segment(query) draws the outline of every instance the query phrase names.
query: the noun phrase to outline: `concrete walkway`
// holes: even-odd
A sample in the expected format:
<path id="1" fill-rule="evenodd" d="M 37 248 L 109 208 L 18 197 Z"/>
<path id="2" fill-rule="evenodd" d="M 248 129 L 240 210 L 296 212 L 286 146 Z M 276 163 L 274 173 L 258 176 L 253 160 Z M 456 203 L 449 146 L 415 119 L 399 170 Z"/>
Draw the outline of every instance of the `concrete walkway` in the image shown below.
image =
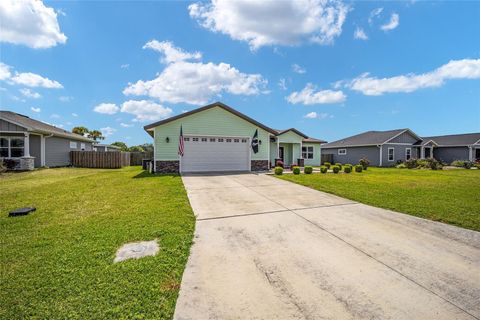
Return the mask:
<path id="1" fill-rule="evenodd" d="M 195 175 L 182 177 L 197 219 L 195 241 L 184 275 L 174 317 L 180 319 L 480 319 L 480 233 L 368 206 L 264 175 L 246 174 L 219 175 Z"/>

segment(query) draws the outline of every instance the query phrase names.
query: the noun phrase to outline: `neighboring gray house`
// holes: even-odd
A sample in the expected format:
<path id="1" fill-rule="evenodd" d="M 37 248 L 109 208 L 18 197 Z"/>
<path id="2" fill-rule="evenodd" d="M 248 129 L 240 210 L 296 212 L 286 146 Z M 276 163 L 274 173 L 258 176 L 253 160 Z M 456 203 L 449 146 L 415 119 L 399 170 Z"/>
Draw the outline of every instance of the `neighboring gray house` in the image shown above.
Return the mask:
<path id="1" fill-rule="evenodd" d="M 12 160 L 17 170 L 31 170 L 31 169 L 45 166 L 50 167 L 70 166 L 70 151 L 81 150 L 91 151 L 94 140 L 67 131 L 45 123 L 14 112 L 6 111 L 0 111 L 0 158 Z"/>
<path id="2" fill-rule="evenodd" d="M 120 152 L 121 150 L 121 148 L 117 146 L 106 144 L 94 144 L 93 147 L 93 151 L 104 152 Z"/>
<path id="3" fill-rule="evenodd" d="M 433 137 L 420 137 L 409 129 L 398 129 L 387 131 L 370 131 L 349 137 L 322 145 L 322 154 L 333 154 L 333 162 L 356 164 L 363 157 L 367 158 L 372 166 L 393 166 L 399 161 L 403 161 L 413 158 L 429 158 L 433 157 L 444 162 L 450 163 L 454 160 L 469 160 L 473 161 L 480 158 L 480 133 L 452 135 Z"/>

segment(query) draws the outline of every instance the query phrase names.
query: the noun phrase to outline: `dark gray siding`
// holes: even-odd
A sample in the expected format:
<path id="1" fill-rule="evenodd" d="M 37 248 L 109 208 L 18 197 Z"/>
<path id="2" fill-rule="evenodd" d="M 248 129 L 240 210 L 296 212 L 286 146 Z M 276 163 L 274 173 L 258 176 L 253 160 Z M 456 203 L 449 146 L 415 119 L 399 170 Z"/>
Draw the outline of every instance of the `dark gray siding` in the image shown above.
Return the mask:
<path id="1" fill-rule="evenodd" d="M 46 166 L 51 167 L 67 166 L 70 165 L 70 158 L 69 151 L 81 151 L 81 143 L 85 143 L 85 151 L 92 151 L 92 144 L 88 142 L 75 141 L 75 140 L 57 137 L 50 137 L 45 139 L 45 162 Z M 70 148 L 70 142 L 76 142 L 76 148 Z"/>
<path id="2" fill-rule="evenodd" d="M 26 128 L 24 128 L 2 119 L 0 119 L 0 131 L 21 131 L 19 132 L 27 131 Z"/>
<path id="3" fill-rule="evenodd" d="M 438 147 L 433 149 L 434 158 L 440 161 L 445 162 L 449 164 L 455 160 L 468 160 L 469 158 L 469 148 L 467 147 Z"/>
<path id="4" fill-rule="evenodd" d="M 35 157 L 34 162 L 35 169 L 41 166 L 41 137 L 38 135 L 34 135 L 30 134 L 29 144 L 30 152 L 30 156 Z"/>
<path id="5" fill-rule="evenodd" d="M 382 166 L 386 166 L 386 167 L 394 165 L 398 164 L 397 163 L 397 161 L 402 161 L 402 162 L 406 160 L 406 150 L 407 148 L 411 148 L 412 156 L 410 157 L 415 158 L 419 158 L 418 148 L 412 146 L 404 145 L 385 144 L 382 148 L 382 163 L 383 161 Z M 394 148 L 394 160 L 392 161 L 388 161 L 388 148 Z"/>
<path id="6" fill-rule="evenodd" d="M 408 132 L 405 132 L 403 133 L 397 137 L 388 142 L 390 143 L 406 143 L 413 144 L 418 141 L 417 139 Z"/>
<path id="7" fill-rule="evenodd" d="M 375 146 L 367 146 L 363 147 L 349 147 L 343 148 L 323 149 L 322 147 L 321 152 L 323 154 L 333 154 L 333 158 L 335 163 L 341 163 L 343 164 L 348 163 L 353 164 L 357 164 L 360 159 L 364 157 L 367 158 L 372 166 L 379 166 L 379 148 Z M 338 155 L 338 149 L 347 149 L 347 155 Z"/>

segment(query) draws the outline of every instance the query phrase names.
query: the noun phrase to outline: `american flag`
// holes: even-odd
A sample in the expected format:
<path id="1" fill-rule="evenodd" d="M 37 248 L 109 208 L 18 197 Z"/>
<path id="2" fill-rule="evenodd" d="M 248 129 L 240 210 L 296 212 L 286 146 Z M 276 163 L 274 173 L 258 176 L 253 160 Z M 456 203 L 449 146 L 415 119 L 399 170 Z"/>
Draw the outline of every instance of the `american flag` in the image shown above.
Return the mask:
<path id="1" fill-rule="evenodd" d="M 184 154 L 184 141 L 182 125 L 180 129 L 179 143 L 178 156 L 179 154 L 182 158 Z"/>

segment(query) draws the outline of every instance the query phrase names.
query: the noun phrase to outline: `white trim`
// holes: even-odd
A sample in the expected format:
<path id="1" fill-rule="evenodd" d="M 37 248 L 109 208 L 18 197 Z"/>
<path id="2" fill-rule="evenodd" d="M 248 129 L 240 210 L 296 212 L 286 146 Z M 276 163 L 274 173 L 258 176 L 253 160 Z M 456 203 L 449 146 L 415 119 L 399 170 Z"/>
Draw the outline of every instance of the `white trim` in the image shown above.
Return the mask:
<path id="1" fill-rule="evenodd" d="M 346 148 L 342 148 L 337 150 L 337 155 L 347 155 L 347 150 Z M 340 153 L 340 151 L 345 151 L 344 153 Z"/>
<path id="2" fill-rule="evenodd" d="M 341 148 L 358 147 L 366 147 L 370 146 L 373 147 L 377 146 L 378 148 L 378 144 L 366 144 L 362 145 L 352 145 L 334 146 L 323 146 L 324 149 L 336 149 Z"/>
<path id="3" fill-rule="evenodd" d="M 414 146 L 414 144 L 410 143 L 385 143 L 388 145 L 403 145 Z"/>
<path id="4" fill-rule="evenodd" d="M 380 151 L 380 157 L 379 166 L 381 167 L 383 164 L 383 145 L 379 145 L 376 147 L 379 147 Z"/>
<path id="5" fill-rule="evenodd" d="M 155 128 L 153 128 L 153 139 L 154 141 L 153 146 L 154 150 L 153 157 L 153 165 L 152 172 L 155 173 L 156 165 L 156 145 L 155 132 Z M 179 163 L 179 173 L 181 173 L 181 167 Z"/>
<path id="6" fill-rule="evenodd" d="M 11 136 L 1 136 L 0 134 L 0 138 L 6 139 L 8 142 L 7 151 L 8 149 L 8 154 L 6 158 L 11 158 L 15 159 L 24 157 L 29 156 L 26 151 L 28 144 L 26 143 L 26 139 L 27 141 L 28 139 L 25 132 L 25 135 Z M 23 147 L 14 147 L 12 148 L 19 149 L 23 148 L 24 152 L 23 151 L 23 156 L 19 157 L 12 157 L 11 154 L 11 148 L 12 150 L 11 144 L 11 140 L 14 139 L 23 139 L 24 145 Z M 1 147 L 4 148 L 6 148 L 5 147 Z"/>
<path id="7" fill-rule="evenodd" d="M 439 146 L 438 143 L 437 143 L 433 140 L 431 139 L 426 142 L 421 144 L 423 146 L 425 146 L 431 142 L 437 146 Z"/>
<path id="8" fill-rule="evenodd" d="M 412 149 L 410 148 L 405 148 L 405 160 L 408 160 L 412 158 Z M 407 159 L 407 150 L 411 151 L 410 152 L 410 158 Z"/>
<path id="9" fill-rule="evenodd" d="M 391 147 L 390 146 L 387 150 L 387 161 L 391 162 L 395 161 L 395 148 Z M 390 150 L 393 150 L 392 157 L 391 161 L 390 159 Z"/>
<path id="10" fill-rule="evenodd" d="M 40 163 L 41 167 L 44 167 L 45 165 L 45 137 L 44 135 L 40 135 L 40 152 L 41 156 Z"/>
<path id="11" fill-rule="evenodd" d="M 469 150 L 469 161 L 473 161 L 474 160 L 473 157 L 473 149 L 470 145 Z"/>
<path id="12" fill-rule="evenodd" d="M 0 131 L 0 134 L 5 134 L 3 133 L 12 134 L 16 134 L 21 135 L 29 131 Z"/>
<path id="13" fill-rule="evenodd" d="M 29 138 L 30 140 L 29 134 L 28 132 L 24 132 L 24 156 L 29 157 L 30 157 L 30 147 Z"/>
<path id="14" fill-rule="evenodd" d="M 301 151 L 303 160 L 304 159 L 309 160 L 313 160 L 315 158 L 314 153 L 315 153 L 315 149 L 314 146 L 302 146 Z M 307 150 L 305 152 L 307 155 L 307 156 L 305 159 L 303 156 L 303 147 L 307 148 Z M 308 150 L 308 148 L 312 148 L 312 153 L 311 151 L 312 157 L 313 158 L 308 158 L 309 151 Z"/>
<path id="15" fill-rule="evenodd" d="M 229 138 L 235 138 L 248 139 L 251 137 L 247 136 L 237 136 L 223 135 L 217 134 L 219 135 L 214 135 L 196 134 L 183 134 L 184 137 L 212 137 Z"/>

